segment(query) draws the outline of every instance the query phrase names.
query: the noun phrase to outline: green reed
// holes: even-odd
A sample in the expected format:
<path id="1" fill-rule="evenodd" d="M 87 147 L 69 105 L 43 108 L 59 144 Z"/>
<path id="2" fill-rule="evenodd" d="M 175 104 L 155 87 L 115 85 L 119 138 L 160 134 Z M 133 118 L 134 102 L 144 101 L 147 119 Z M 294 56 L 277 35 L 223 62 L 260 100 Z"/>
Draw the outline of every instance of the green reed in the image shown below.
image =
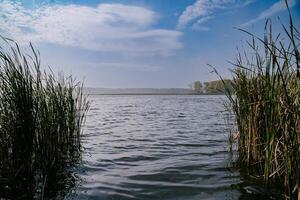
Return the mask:
<path id="1" fill-rule="evenodd" d="M 282 25 L 283 33 L 276 35 L 272 32 L 272 24 L 270 20 L 266 21 L 264 38 L 259 38 L 246 31 L 241 30 L 251 36 L 252 40 L 248 44 L 249 48 L 242 53 L 239 52 L 236 60 L 234 63 L 232 86 L 234 92 L 228 89 L 226 93 L 230 103 L 230 108 L 233 112 L 235 116 L 238 130 L 237 136 L 238 156 L 238 164 L 246 169 L 249 174 L 261 177 L 268 183 L 280 183 L 286 199 L 296 199 L 300 192 L 300 86 L 300 63 L 299 48 L 300 34 L 293 22 L 290 12 L 289 13 L 290 18 L 288 26 Z"/>
<path id="2" fill-rule="evenodd" d="M 33 198 L 35 197 L 44 198 L 58 180 L 56 179 L 68 165 L 72 164 L 80 155 L 80 141 L 81 129 L 86 112 L 88 108 L 88 103 L 82 92 L 82 87 L 81 83 L 74 81 L 72 77 L 54 76 L 52 72 L 44 72 L 40 68 L 39 54 L 30 43 L 31 54 L 25 54 L 21 51 L 17 43 L 3 37 L 0 49 L 0 160 L 0 197 L 14 198 L 21 194 L 27 195 L 33 194 L 25 198 Z"/>

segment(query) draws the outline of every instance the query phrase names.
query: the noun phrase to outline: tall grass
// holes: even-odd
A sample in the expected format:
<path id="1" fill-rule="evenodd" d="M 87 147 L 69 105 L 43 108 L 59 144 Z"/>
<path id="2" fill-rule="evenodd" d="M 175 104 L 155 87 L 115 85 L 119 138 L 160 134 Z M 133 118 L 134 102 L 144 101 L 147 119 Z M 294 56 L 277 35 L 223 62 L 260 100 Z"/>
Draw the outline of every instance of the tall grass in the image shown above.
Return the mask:
<path id="1" fill-rule="evenodd" d="M 2 38 L 0 49 L 0 157 L 0 197 L 13 198 L 19 197 L 20 194 L 28 196 L 24 197 L 28 199 L 36 197 L 44 198 L 51 189 L 51 181 L 57 182 L 56 177 L 60 176 L 59 174 L 80 155 L 80 142 L 81 128 L 85 114 L 88 108 L 88 103 L 82 93 L 82 86 L 79 82 L 75 82 L 71 77 L 55 77 L 52 72 L 48 73 L 41 70 L 40 67 L 39 53 L 30 45 L 31 54 L 23 54 L 17 43 L 6 38 Z"/>
<path id="2" fill-rule="evenodd" d="M 282 33 L 277 35 L 272 32 L 272 24 L 270 20 L 266 21 L 264 38 L 260 38 L 246 31 L 242 30 L 253 38 L 248 44 L 249 49 L 242 53 L 238 53 L 237 59 L 234 63 L 232 86 L 235 92 L 227 90 L 226 94 L 230 102 L 230 108 L 234 113 L 236 118 L 238 133 L 238 164 L 244 167 L 251 175 L 260 176 L 267 182 L 273 182 L 280 183 L 286 198 L 296 199 L 300 190 L 300 84 L 300 63 L 299 48 L 300 34 L 294 24 L 290 13 L 289 25 L 282 25 Z"/>

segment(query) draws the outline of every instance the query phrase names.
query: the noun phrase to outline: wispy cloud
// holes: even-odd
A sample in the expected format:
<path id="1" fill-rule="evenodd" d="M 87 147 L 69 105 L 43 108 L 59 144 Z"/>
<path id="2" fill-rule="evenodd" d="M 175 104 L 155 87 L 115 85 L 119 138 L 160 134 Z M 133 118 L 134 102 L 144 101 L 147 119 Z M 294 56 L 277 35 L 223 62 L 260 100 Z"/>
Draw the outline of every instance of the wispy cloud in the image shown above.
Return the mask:
<path id="1" fill-rule="evenodd" d="M 172 30 L 160 29 L 154 29 L 150 27 L 159 19 L 158 14 L 146 8 L 135 6 L 129 6 L 121 4 L 100 4 L 96 7 L 90 7 L 78 5 L 45 5 L 39 8 L 26 8 L 19 2 L 14 2 L 6 0 L 0 2 L 0 8 L 1 12 L 0 19 L 0 33 L 22 42 L 30 41 L 35 42 L 51 43 L 79 48 L 96 51 L 114 52 L 127 54 L 147 56 L 152 55 L 166 56 L 173 55 L 177 49 L 181 48 L 182 44 L 179 40 L 181 32 Z"/>
<path id="2" fill-rule="evenodd" d="M 184 29 L 187 25 L 197 20 L 195 23 L 193 23 L 192 28 L 197 30 L 198 29 L 202 30 L 203 29 L 207 30 L 209 28 L 207 27 L 199 26 L 199 24 L 204 23 L 200 20 L 204 19 L 206 21 L 213 18 L 211 17 L 217 10 L 224 9 L 225 9 L 229 7 L 236 7 L 237 5 L 241 7 L 249 4 L 255 1 L 256 0 L 249 0 L 245 1 L 237 0 L 197 0 L 194 4 L 187 7 L 180 16 L 177 25 L 177 29 Z M 209 19 L 207 18 L 210 17 Z"/>
<path id="3" fill-rule="evenodd" d="M 257 22 L 261 20 L 267 19 L 268 18 L 278 13 L 287 9 L 286 7 L 285 0 L 281 0 L 275 3 L 269 8 L 265 10 L 261 13 L 260 12 L 259 16 L 241 25 L 239 26 L 243 28 L 244 28 L 248 27 Z M 296 5 L 296 1 L 298 0 L 288 0 L 289 7 L 292 7 Z"/>
<path id="4" fill-rule="evenodd" d="M 215 17 L 211 16 L 206 16 L 204 17 L 203 17 L 199 19 L 192 25 L 192 29 L 198 31 L 208 31 L 209 29 L 209 27 L 205 26 L 204 23 L 205 23 L 211 19 Z"/>

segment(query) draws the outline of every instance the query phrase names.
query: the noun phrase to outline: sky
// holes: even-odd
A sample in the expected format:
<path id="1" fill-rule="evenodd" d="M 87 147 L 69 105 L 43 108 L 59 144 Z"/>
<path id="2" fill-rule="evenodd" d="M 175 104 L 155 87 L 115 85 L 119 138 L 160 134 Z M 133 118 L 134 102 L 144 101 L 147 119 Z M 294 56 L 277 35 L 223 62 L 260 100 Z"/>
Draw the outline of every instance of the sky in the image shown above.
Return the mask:
<path id="1" fill-rule="evenodd" d="M 260 36 L 262 36 L 265 20 L 269 18 L 273 21 L 275 31 L 280 31 L 280 24 L 288 21 L 287 9 L 283 0 L 30 0 L 18 1 L 0 0 L 0 35 L 13 39 L 19 42 L 26 51 L 28 47 L 28 42 L 32 42 L 41 53 L 41 62 L 45 69 L 49 66 L 57 73 L 62 72 L 67 75 L 71 74 L 79 80 L 83 80 L 86 87 L 115 88 L 187 88 L 190 83 L 197 80 L 204 82 L 217 79 L 208 64 L 213 65 L 223 77 L 230 77 L 231 62 L 235 59 L 237 47 L 244 48 L 249 36 L 236 29 L 241 28 Z M 296 25 L 300 24 L 300 0 L 288 0 Z"/>

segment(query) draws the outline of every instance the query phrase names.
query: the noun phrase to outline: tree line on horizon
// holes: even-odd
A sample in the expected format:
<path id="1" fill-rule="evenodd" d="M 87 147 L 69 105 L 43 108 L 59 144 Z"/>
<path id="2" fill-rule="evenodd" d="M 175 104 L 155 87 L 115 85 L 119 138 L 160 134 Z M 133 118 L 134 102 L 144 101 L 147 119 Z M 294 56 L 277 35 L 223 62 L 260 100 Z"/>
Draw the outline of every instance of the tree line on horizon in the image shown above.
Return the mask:
<path id="1" fill-rule="evenodd" d="M 190 88 L 196 92 L 194 93 L 201 94 L 225 94 L 225 89 L 233 91 L 232 82 L 232 80 L 228 79 L 224 79 L 223 81 L 219 80 L 209 81 L 207 82 L 195 81 L 189 85 Z M 225 83 L 225 85 L 223 84 Z M 224 80 L 224 83 L 223 82 Z"/>

